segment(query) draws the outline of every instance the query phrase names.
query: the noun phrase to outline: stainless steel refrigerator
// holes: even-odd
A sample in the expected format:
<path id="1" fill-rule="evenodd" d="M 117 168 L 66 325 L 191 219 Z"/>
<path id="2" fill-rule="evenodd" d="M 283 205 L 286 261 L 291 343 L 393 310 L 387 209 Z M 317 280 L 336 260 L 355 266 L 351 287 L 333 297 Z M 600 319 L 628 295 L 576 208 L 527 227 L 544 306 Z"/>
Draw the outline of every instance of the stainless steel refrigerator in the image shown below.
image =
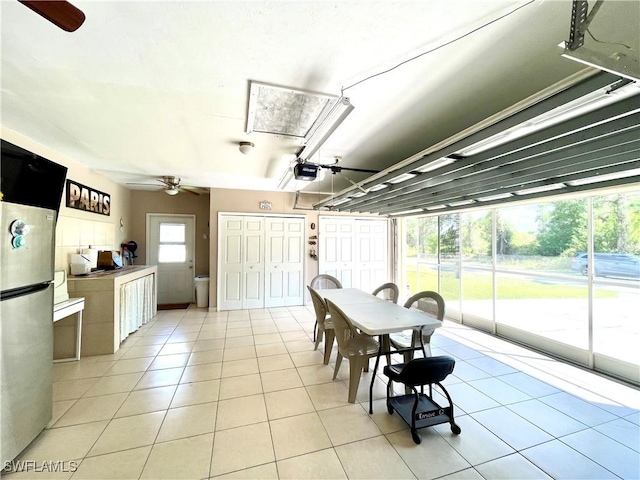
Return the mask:
<path id="1" fill-rule="evenodd" d="M 38 435 L 47 425 L 52 416 L 53 304 L 53 287 L 55 243 L 55 227 L 67 169 L 2 140 L 0 155 L 1 200 L 0 205 L 0 387 L 0 457 L 2 464 L 15 459 Z"/>

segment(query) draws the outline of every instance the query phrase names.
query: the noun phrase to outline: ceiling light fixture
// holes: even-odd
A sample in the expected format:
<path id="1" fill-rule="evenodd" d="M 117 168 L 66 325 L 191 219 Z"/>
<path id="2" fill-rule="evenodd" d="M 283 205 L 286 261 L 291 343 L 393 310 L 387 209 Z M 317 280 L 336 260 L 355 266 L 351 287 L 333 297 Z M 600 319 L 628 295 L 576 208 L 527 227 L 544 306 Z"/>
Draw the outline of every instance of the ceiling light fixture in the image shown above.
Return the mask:
<path id="1" fill-rule="evenodd" d="M 254 143 L 250 142 L 242 141 L 244 142 L 239 142 L 239 150 L 242 154 L 246 155 L 250 154 L 253 150 L 255 146 Z"/>
<path id="2" fill-rule="evenodd" d="M 166 194 L 173 196 L 179 193 L 179 187 L 175 186 L 171 186 L 173 187 L 169 187 L 164 190 Z"/>
<path id="3" fill-rule="evenodd" d="M 308 160 L 313 156 L 351 112 L 354 108 L 347 97 L 339 97 L 329 111 L 323 116 L 318 119 L 305 138 L 304 147 L 297 156 L 303 162 Z"/>

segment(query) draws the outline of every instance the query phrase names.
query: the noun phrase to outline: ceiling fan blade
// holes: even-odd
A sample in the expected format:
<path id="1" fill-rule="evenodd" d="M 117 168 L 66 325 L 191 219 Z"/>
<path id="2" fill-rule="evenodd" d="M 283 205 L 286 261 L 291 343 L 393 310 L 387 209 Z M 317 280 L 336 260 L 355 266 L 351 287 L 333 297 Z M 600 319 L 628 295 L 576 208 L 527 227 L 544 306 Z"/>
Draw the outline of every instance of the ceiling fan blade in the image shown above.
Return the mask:
<path id="1" fill-rule="evenodd" d="M 73 32 L 79 28 L 84 22 L 86 17 L 83 12 L 69 2 L 60 0 L 60 1 L 20 0 L 18 1 L 60 28 L 68 32 Z"/>
<path id="2" fill-rule="evenodd" d="M 163 188 L 159 185 L 155 185 L 147 183 L 131 183 L 129 182 L 125 184 L 127 185 L 144 186 L 158 189 Z"/>

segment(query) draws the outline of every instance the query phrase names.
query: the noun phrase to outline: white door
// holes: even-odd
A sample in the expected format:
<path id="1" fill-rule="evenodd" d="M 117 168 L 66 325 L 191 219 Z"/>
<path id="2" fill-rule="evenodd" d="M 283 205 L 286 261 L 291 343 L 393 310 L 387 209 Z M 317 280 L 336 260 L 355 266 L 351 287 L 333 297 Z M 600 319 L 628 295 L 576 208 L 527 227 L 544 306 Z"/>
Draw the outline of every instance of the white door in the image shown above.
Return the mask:
<path id="1" fill-rule="evenodd" d="M 356 258 L 356 268 L 359 288 L 366 291 L 372 291 L 381 284 L 391 281 L 387 259 L 388 253 L 387 220 L 369 220 L 357 219 L 355 223 L 356 235 L 356 246 L 355 250 Z"/>
<path id="2" fill-rule="evenodd" d="M 243 217 L 244 228 L 242 261 L 242 309 L 260 308 L 264 308 L 264 272 L 265 268 L 264 255 L 264 217 Z"/>
<path id="3" fill-rule="evenodd" d="M 265 229 L 265 307 L 271 307 L 297 305 L 301 305 L 303 301 L 304 218 L 297 218 L 267 217 Z"/>
<path id="4" fill-rule="evenodd" d="M 358 287 L 355 275 L 354 249 L 355 239 L 355 219 L 351 218 L 329 217 L 321 217 L 319 220 L 319 273 L 325 273 L 338 278 L 344 288 L 354 287 Z"/>
<path id="5" fill-rule="evenodd" d="M 219 310 L 235 310 L 242 309 L 243 293 L 243 267 L 244 227 L 244 222 L 243 217 L 231 217 L 221 216 L 219 223 L 219 251 L 218 298 L 217 305 Z"/>
<path id="6" fill-rule="evenodd" d="M 158 305 L 194 302 L 194 269 L 195 217 L 191 215 L 169 215 L 147 214 L 147 254 L 146 263 L 150 265 L 157 265 L 157 285 Z"/>

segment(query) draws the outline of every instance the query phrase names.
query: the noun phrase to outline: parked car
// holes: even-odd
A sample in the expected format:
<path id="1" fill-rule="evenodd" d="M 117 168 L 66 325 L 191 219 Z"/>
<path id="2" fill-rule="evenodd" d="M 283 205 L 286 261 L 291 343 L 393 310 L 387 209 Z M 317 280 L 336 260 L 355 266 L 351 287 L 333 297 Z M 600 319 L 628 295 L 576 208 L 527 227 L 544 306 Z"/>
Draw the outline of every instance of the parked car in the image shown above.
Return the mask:
<path id="1" fill-rule="evenodd" d="M 623 277 L 640 278 L 640 258 L 636 256 L 628 254 L 606 253 L 595 253 L 595 259 L 594 272 L 596 276 L 608 276 Z M 588 257 L 587 253 L 582 252 L 573 257 L 571 267 L 572 269 L 580 272 L 584 275 L 588 275 Z"/>

